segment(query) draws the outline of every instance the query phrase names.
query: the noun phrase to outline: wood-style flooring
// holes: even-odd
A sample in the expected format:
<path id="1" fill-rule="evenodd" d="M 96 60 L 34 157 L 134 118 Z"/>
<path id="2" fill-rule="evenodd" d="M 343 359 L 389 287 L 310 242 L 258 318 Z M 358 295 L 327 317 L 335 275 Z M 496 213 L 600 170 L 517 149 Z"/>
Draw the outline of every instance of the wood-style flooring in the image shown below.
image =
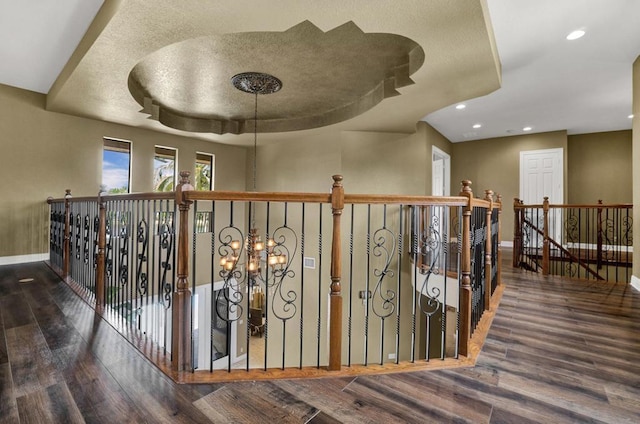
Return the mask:
<path id="1" fill-rule="evenodd" d="M 640 294 L 625 284 L 571 281 L 538 276 L 503 267 L 504 294 L 475 367 L 435 371 L 421 371 L 373 376 L 190 385 L 178 385 L 161 373 L 83 302 L 42 263 L 0 266 L 0 423 L 161 423 L 406 423 L 640 423 Z"/>

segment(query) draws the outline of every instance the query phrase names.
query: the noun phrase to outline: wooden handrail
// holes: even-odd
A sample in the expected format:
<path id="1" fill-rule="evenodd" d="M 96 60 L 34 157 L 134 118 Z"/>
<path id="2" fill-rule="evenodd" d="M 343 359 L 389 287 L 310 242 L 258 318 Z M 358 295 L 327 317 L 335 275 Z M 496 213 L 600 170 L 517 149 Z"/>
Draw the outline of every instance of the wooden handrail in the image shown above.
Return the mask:
<path id="1" fill-rule="evenodd" d="M 461 196 L 438 197 L 432 196 L 416 196 L 394 195 L 381 195 L 359 194 L 345 194 L 345 204 L 400 204 L 420 206 L 438 205 L 457 206 L 466 206 L 468 203 L 468 198 Z"/>
<path id="2" fill-rule="evenodd" d="M 551 203 L 547 206 L 551 209 L 557 208 L 558 209 L 572 209 L 570 208 L 597 209 L 601 208 L 605 209 L 608 208 L 631 209 L 633 208 L 633 204 L 626 203 L 614 204 L 600 204 L 602 203 L 594 204 L 551 204 Z M 525 204 L 521 202 L 517 204 L 514 203 L 514 209 L 542 209 L 544 206 L 544 204 Z"/>
<path id="3" fill-rule="evenodd" d="M 78 202 L 98 202 L 100 197 L 106 202 L 117 200 L 170 200 L 174 198 L 174 191 L 170 192 L 159 192 L 139 193 L 117 194 L 108 194 L 103 192 L 100 196 L 96 196 L 72 197 L 70 200 L 71 203 Z M 50 198 L 46 201 L 49 203 L 57 203 L 64 202 L 66 198 Z"/>
<path id="4" fill-rule="evenodd" d="M 318 203 L 331 203 L 331 195 L 319 193 L 297 193 L 275 192 L 247 192 L 225 191 L 190 191 L 185 194 L 185 199 L 191 201 L 207 200 L 218 201 L 252 201 L 275 202 L 295 202 Z"/>

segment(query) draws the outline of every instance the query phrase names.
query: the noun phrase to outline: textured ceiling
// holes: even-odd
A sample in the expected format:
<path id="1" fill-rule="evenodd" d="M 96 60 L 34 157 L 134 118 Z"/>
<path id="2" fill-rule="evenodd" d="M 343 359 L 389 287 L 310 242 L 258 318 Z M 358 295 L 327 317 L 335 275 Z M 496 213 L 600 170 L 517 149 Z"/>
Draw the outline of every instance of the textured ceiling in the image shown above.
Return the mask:
<path id="1" fill-rule="evenodd" d="M 174 102 L 175 109 L 188 108 L 193 115 L 210 117 L 228 114 L 245 119 L 254 111 L 252 97 L 225 84 L 234 74 L 250 71 L 271 73 L 283 80 L 283 92 L 260 98 L 260 116 L 276 118 L 280 112 L 289 117 L 298 109 L 310 111 L 306 119 L 301 115 L 289 126 L 267 125 L 263 130 L 280 131 L 309 127 L 319 127 L 302 132 L 278 132 L 261 136 L 262 142 L 294 137 L 303 140 L 303 135 L 329 130 L 350 130 L 400 132 L 413 132 L 418 121 L 427 114 L 455 102 L 488 94 L 500 86 L 500 68 L 484 1 L 414 0 L 376 2 L 373 8 L 369 0 L 315 1 L 270 1 L 267 6 L 249 7 L 243 2 L 188 0 L 111 1 L 107 0 L 47 96 L 47 108 L 53 111 L 235 144 L 249 144 L 250 136 L 209 132 L 189 133 L 170 128 L 150 118 L 162 103 Z M 256 33 L 287 34 L 287 30 L 307 32 L 279 43 L 264 43 Z M 154 68 L 157 62 L 187 71 L 175 86 L 162 71 Z M 236 39 L 220 49 L 199 45 L 194 39 L 213 41 L 226 38 Z M 338 111 L 330 112 L 328 98 L 340 99 Z M 396 60 L 382 53 L 385 49 L 403 52 Z M 402 40 L 395 48 L 387 49 L 388 40 Z M 387 72 L 395 66 L 405 71 L 391 75 Z M 381 82 L 397 77 L 393 88 Z M 132 95 L 128 87 L 130 73 L 134 81 Z M 218 109 L 218 105 L 234 105 L 235 109 Z M 339 79 L 346 79 L 351 82 L 335 87 Z M 391 34 L 399 37 L 385 38 L 375 34 Z M 218 80 L 227 88 L 216 90 Z"/>
<path id="2" fill-rule="evenodd" d="M 283 32 L 247 32 L 200 37 L 178 42 L 162 48 L 144 58 L 134 67 L 129 76 L 129 90 L 146 113 L 166 126 L 187 131 L 238 134 L 253 130 L 255 99 L 232 86 L 231 77 L 241 69 L 248 72 L 256 70 L 273 75 L 283 83 L 282 89 L 270 96 L 259 96 L 259 132 L 281 132 L 321 127 L 353 118 L 372 108 L 385 98 L 400 95 L 397 89 L 414 83 L 409 77 L 424 64 L 424 51 L 412 40 L 392 34 L 365 34 L 351 21 L 325 33 L 307 20 Z M 318 70 L 330 70 L 319 75 Z M 304 94 L 310 91 L 314 94 L 310 96 Z"/>
<path id="3" fill-rule="evenodd" d="M 397 90 L 402 95 L 385 99 L 362 115 L 324 128 L 411 132 L 418 119 L 424 119 L 453 142 L 521 134 L 523 126 L 532 126 L 531 132 L 566 130 L 570 135 L 631 128 L 631 65 L 640 53 L 640 0 L 485 0 L 463 0 L 395 1 L 275 0 L 259 5 L 244 1 L 202 0 L 198 1 L 108 0 L 0 1 L 0 83 L 46 94 L 50 110 L 187 135 L 148 119 L 126 88 L 128 74 L 140 60 L 165 46 L 192 38 L 248 32 L 282 32 L 306 20 L 326 33 L 352 20 L 365 33 L 394 33 L 413 40 L 425 51 L 425 64 L 411 78 L 417 83 Z M 306 79 L 305 96 L 315 96 L 323 88 L 317 82 L 332 71 L 322 68 Z M 246 143 L 246 136 L 202 134 L 192 136 L 229 143 Z M 306 140 L 310 130 L 263 135 L 260 142 L 290 137 Z M 571 30 L 584 28 L 587 35 L 571 43 L 564 38 Z M 453 107 L 461 100 L 468 105 L 462 112 Z M 496 41 L 494 50 L 488 29 L 492 27 Z M 239 57 L 248 57 L 251 53 L 239 53 Z M 311 130 L 314 134 L 324 129 Z"/>

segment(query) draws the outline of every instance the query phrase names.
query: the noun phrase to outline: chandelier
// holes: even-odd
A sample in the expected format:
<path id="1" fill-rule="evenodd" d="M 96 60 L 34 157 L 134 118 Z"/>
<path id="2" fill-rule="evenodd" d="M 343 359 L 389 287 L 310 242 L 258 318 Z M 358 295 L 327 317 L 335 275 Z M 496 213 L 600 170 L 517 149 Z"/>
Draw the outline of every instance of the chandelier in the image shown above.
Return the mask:
<path id="1" fill-rule="evenodd" d="M 227 255 L 221 257 L 220 262 L 223 272 L 232 273 L 236 270 L 243 250 L 246 250 L 246 269 L 252 286 L 255 282 L 256 278 L 260 276 L 261 270 L 261 263 L 265 257 L 267 264 L 275 271 L 284 267 L 287 262 L 287 254 L 275 252 L 276 242 L 271 238 L 267 240 L 266 244 L 262 241 L 258 230 L 255 225 L 255 208 L 252 208 L 249 232 L 243 244 L 240 240 L 233 240 L 229 243 L 230 251 Z M 248 72 L 235 75 L 231 79 L 233 86 L 239 90 L 254 95 L 254 117 L 253 188 L 256 192 L 257 171 L 257 131 L 258 109 L 258 94 L 264 95 L 274 93 L 281 89 L 282 83 L 279 79 L 269 74 L 253 72 Z"/>

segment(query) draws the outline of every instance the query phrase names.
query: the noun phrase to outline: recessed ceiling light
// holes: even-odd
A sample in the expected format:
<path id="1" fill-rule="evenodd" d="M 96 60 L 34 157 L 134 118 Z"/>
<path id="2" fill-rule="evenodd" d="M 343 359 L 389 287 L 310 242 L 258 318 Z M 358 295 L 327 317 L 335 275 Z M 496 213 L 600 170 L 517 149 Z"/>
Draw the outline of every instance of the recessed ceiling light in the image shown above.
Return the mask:
<path id="1" fill-rule="evenodd" d="M 473 127 L 475 129 L 481 128 L 482 126 L 482 124 L 476 123 L 478 124 L 474 124 Z"/>
<path id="2" fill-rule="evenodd" d="M 628 115 L 629 120 L 630 119 L 634 118 L 634 114 L 629 114 L 631 115 Z"/>
<path id="3" fill-rule="evenodd" d="M 461 110 L 466 108 L 466 105 L 464 104 L 459 104 L 454 107 L 458 110 Z"/>
<path id="4" fill-rule="evenodd" d="M 526 131 L 531 131 L 532 129 L 532 127 L 528 126 L 525 127 L 521 130 Z"/>
<path id="5" fill-rule="evenodd" d="M 580 38 L 585 35 L 585 31 L 583 30 L 575 30 L 566 36 L 566 39 L 569 40 L 575 40 Z"/>

